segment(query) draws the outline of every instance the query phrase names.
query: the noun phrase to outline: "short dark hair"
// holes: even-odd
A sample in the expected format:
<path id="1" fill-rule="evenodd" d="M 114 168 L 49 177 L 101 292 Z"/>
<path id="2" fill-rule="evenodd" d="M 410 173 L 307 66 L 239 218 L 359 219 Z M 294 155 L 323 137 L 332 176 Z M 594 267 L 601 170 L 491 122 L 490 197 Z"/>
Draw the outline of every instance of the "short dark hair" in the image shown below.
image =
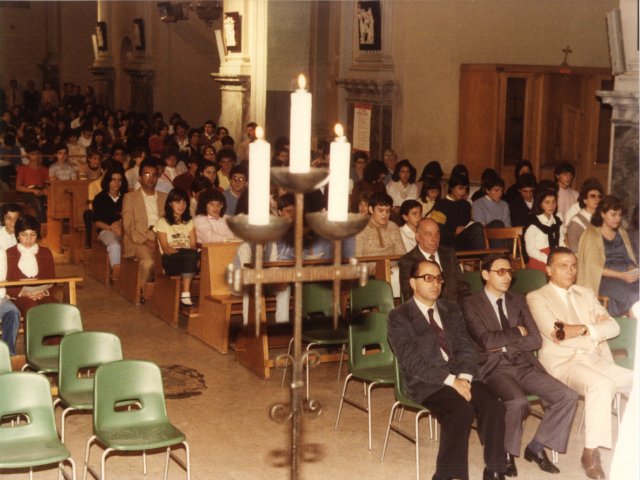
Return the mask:
<path id="1" fill-rule="evenodd" d="M 295 197 L 293 193 L 285 193 L 278 198 L 277 205 L 277 211 L 281 211 L 285 208 L 292 205 L 295 205 Z"/>
<path id="2" fill-rule="evenodd" d="M 120 194 L 123 195 L 128 192 L 128 183 L 125 174 L 124 169 L 121 164 L 115 162 L 107 171 L 103 176 L 101 182 L 101 187 L 104 192 L 109 192 L 109 185 L 111 181 L 114 174 L 120 174 L 122 177 L 122 182 L 120 190 Z"/>
<path id="3" fill-rule="evenodd" d="M 550 189 L 540 189 L 535 193 L 534 203 L 532 208 L 532 212 L 535 216 L 543 213 L 543 209 L 541 207 L 542 202 L 549 196 L 553 196 L 557 199 L 557 191 Z"/>
<path id="4" fill-rule="evenodd" d="M 575 168 L 570 163 L 566 162 L 559 162 L 554 169 L 554 177 L 556 177 L 562 173 L 571 173 L 575 178 Z"/>
<path id="5" fill-rule="evenodd" d="M 189 206 L 189 199 L 188 195 L 186 191 L 180 188 L 174 188 L 168 193 L 164 209 L 164 217 L 167 222 L 171 225 L 175 225 L 176 223 L 171 203 L 173 202 L 182 200 L 186 203 L 187 207 L 182 215 L 181 219 L 181 223 L 186 223 L 191 220 L 191 216 Z"/>
<path id="6" fill-rule="evenodd" d="M 381 160 L 373 159 L 368 162 L 365 166 L 363 173 L 363 180 L 371 184 L 375 183 L 379 180 L 380 176 L 387 174 L 388 170 L 384 163 Z"/>
<path id="7" fill-rule="evenodd" d="M 386 206 L 393 207 L 393 201 L 392 197 L 385 192 L 374 192 L 369 198 L 368 206 L 375 209 L 375 206 Z"/>
<path id="8" fill-rule="evenodd" d="M 441 273 L 443 271 L 442 270 L 440 266 L 437 262 L 430 260 L 424 259 L 426 260 L 420 260 L 413 263 L 410 270 L 410 277 L 413 278 L 417 278 L 418 273 L 420 270 L 420 266 L 425 263 L 429 264 L 434 265 L 438 268 Z"/>
<path id="9" fill-rule="evenodd" d="M 195 177 L 195 178 L 191 184 L 191 191 L 193 195 L 194 195 L 201 191 L 213 188 L 214 186 L 210 179 L 204 176 L 200 175 Z"/>
<path id="10" fill-rule="evenodd" d="M 21 215 L 23 210 L 21 205 L 11 202 L 3 204 L 1 209 L 0 210 L 0 216 L 1 214 L 0 222 L 3 226 L 4 224 L 4 217 L 10 212 L 16 212 L 20 215 Z"/>
<path id="11" fill-rule="evenodd" d="M 467 177 L 469 177 L 469 173 L 467 167 L 463 164 L 456 164 L 452 169 L 450 175 L 450 176 L 459 175 L 463 175 Z"/>
<path id="12" fill-rule="evenodd" d="M 188 132 L 187 137 L 190 141 L 193 135 L 197 133 L 200 134 L 200 130 L 196 128 L 191 128 Z"/>
<path id="13" fill-rule="evenodd" d="M 229 135 L 225 135 L 227 136 L 222 137 L 220 141 L 222 146 L 225 147 L 230 147 L 232 148 L 235 144 L 235 140 Z"/>
<path id="14" fill-rule="evenodd" d="M 239 164 L 241 165 L 234 165 L 231 169 L 229 173 L 229 176 L 230 180 L 233 175 L 240 174 L 244 175 L 246 180 L 248 181 L 249 180 L 248 176 L 248 172 L 244 165 Z"/>
<path id="15" fill-rule="evenodd" d="M 217 189 L 213 188 L 209 188 L 204 191 L 199 197 L 197 202 L 196 215 L 207 215 L 207 206 L 210 202 L 217 201 L 222 203 L 222 207 L 220 213 L 221 218 L 226 211 L 227 206 L 225 196 Z M 203 178 L 207 177 L 200 177 Z"/>
<path id="16" fill-rule="evenodd" d="M 618 197 L 611 195 L 607 195 L 603 197 L 591 219 L 591 224 L 597 227 L 601 227 L 603 223 L 602 214 L 606 213 L 611 210 L 616 211 L 620 210 L 624 216 L 626 210 L 622 202 Z"/>
<path id="17" fill-rule="evenodd" d="M 505 260 L 510 262 L 510 259 L 508 255 L 503 253 L 494 253 L 486 255 L 482 258 L 481 265 L 481 271 L 490 271 L 494 263 L 498 260 Z"/>
<path id="18" fill-rule="evenodd" d="M 163 149 L 163 150 L 160 157 L 161 162 L 164 164 L 166 163 L 166 159 L 172 156 L 175 156 L 178 161 L 179 151 L 177 148 L 173 147 L 167 147 Z"/>
<path id="19" fill-rule="evenodd" d="M 516 182 L 517 189 L 520 190 L 525 188 L 529 188 L 536 189 L 536 180 L 533 175 L 529 173 L 524 173 L 526 174 L 519 175 Z"/>
<path id="20" fill-rule="evenodd" d="M 64 150 L 68 152 L 69 151 L 67 145 L 63 143 L 60 143 L 55 146 L 55 150 L 56 154 L 58 151 Z"/>
<path id="21" fill-rule="evenodd" d="M 514 175 L 516 180 L 516 182 L 520 175 L 521 176 L 520 172 L 524 167 L 528 167 L 530 173 L 533 173 L 533 167 L 530 161 L 526 160 L 520 160 L 515 164 L 514 169 Z"/>
<path id="22" fill-rule="evenodd" d="M 496 187 L 500 187 L 504 189 L 505 185 L 505 182 L 495 170 L 491 170 L 493 171 L 488 172 L 486 176 L 482 180 L 482 188 L 484 191 L 488 191 Z"/>
<path id="23" fill-rule="evenodd" d="M 158 167 L 158 163 L 157 160 L 153 157 L 145 157 L 140 164 L 139 169 L 139 176 L 141 176 L 145 168 L 152 168 L 156 171 Z"/>
<path id="24" fill-rule="evenodd" d="M 409 169 L 410 173 L 409 183 L 415 183 L 417 172 L 416 168 L 414 167 L 408 159 L 404 159 L 399 162 L 396 165 L 392 176 L 392 180 L 396 182 L 400 180 L 400 170 L 405 167 Z"/>
<path id="25" fill-rule="evenodd" d="M 581 186 L 578 198 L 578 203 L 581 208 L 585 208 L 585 201 L 590 191 L 594 190 L 598 191 L 602 195 L 604 195 L 604 190 L 601 183 L 596 177 L 591 177 L 586 179 Z"/>
<path id="26" fill-rule="evenodd" d="M 219 150 L 216 154 L 216 162 L 220 163 L 221 159 L 226 158 L 230 159 L 235 163 L 237 160 L 237 155 L 235 151 L 229 148 L 224 148 Z"/>
<path id="27" fill-rule="evenodd" d="M 30 215 L 22 215 L 17 221 L 15 227 L 15 235 L 17 240 L 21 232 L 28 230 L 32 230 L 36 231 L 38 238 L 40 238 L 40 224 L 34 216 Z"/>
<path id="28" fill-rule="evenodd" d="M 463 186 L 467 188 L 469 187 L 469 181 L 468 177 L 463 175 L 457 174 L 458 175 L 453 175 L 449 180 L 448 189 L 450 193 L 455 187 L 459 186 Z"/>
<path id="29" fill-rule="evenodd" d="M 355 163 L 360 159 L 364 159 L 365 163 L 369 161 L 369 156 L 366 152 L 359 150 L 357 150 L 353 152 L 352 157 L 352 164 L 355 165 Z"/>
<path id="30" fill-rule="evenodd" d="M 568 254 L 572 255 L 576 258 L 576 254 L 569 248 L 565 247 L 556 247 L 552 249 L 551 250 L 547 258 L 547 264 L 549 267 L 552 263 L 555 256 L 561 254 Z"/>
<path id="31" fill-rule="evenodd" d="M 252 121 L 253 122 L 249 122 L 246 124 L 246 128 L 254 128 L 258 126 L 257 123 Z"/>
<path id="32" fill-rule="evenodd" d="M 416 200 L 412 199 L 408 199 L 410 200 L 406 200 L 401 204 L 400 209 L 400 213 L 401 217 L 405 215 L 408 215 L 410 211 L 414 208 L 418 207 L 422 208 L 422 204 Z"/>

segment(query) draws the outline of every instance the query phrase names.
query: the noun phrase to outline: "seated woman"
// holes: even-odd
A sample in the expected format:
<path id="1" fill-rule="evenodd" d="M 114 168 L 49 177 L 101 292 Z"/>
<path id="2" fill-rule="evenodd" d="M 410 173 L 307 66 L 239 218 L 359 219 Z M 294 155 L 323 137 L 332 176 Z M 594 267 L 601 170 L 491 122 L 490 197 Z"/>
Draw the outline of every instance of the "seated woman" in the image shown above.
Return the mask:
<path id="1" fill-rule="evenodd" d="M 6 281 L 15 281 L 40 278 L 45 279 L 55 278 L 55 268 L 53 256 L 50 250 L 37 244 L 40 233 L 40 226 L 37 220 L 32 215 L 25 215 L 17 220 L 15 227 L 16 236 L 18 244 L 6 250 L 7 274 Z M 54 288 L 34 291 L 34 287 L 26 288 L 19 287 L 7 287 L 7 294 L 18 308 L 23 317 L 32 306 L 46 303 L 56 303 L 57 299 L 53 295 Z"/>
<path id="2" fill-rule="evenodd" d="M 224 215 L 226 208 L 225 196 L 216 189 L 211 188 L 203 192 L 199 197 L 195 220 L 196 239 L 199 244 L 215 243 L 227 241 L 234 239 L 234 235 L 227 225 Z"/>
<path id="3" fill-rule="evenodd" d="M 591 224 L 582 235 L 579 243 L 578 254 L 578 267 L 577 284 L 590 288 L 598 294 L 609 297 L 608 310 L 612 316 L 625 315 L 639 298 L 638 266 L 628 234 L 621 225 L 623 213 L 623 207 L 621 201 L 613 196 L 605 196 L 601 201 L 591 219 Z"/>
<path id="4" fill-rule="evenodd" d="M 112 167 L 106 172 L 101 181 L 102 191 L 93 199 L 93 222 L 98 231 L 98 238 L 107 248 L 111 270 L 111 276 L 113 280 L 119 279 L 121 258 L 122 230 L 122 203 L 124 194 L 128 192 L 128 186 L 122 166 L 114 162 Z"/>
<path id="5" fill-rule="evenodd" d="M 189 201 L 187 194 L 183 189 L 175 188 L 169 192 L 165 205 L 164 216 L 158 220 L 154 228 L 160 246 L 162 267 L 168 276 L 180 275 L 182 279 L 181 305 L 187 307 L 194 306 L 190 294 L 190 288 L 193 278 L 197 272 L 198 262 L 198 253 L 196 249 L 196 236 L 194 224 L 187 206 Z"/>
<path id="6" fill-rule="evenodd" d="M 386 190 L 393 200 L 393 206 L 392 211 L 398 215 L 402 203 L 407 200 L 417 200 L 419 192 L 415 183 L 417 171 L 408 159 L 404 159 L 396 164 L 391 180 L 386 186 Z"/>
<path id="7" fill-rule="evenodd" d="M 579 193 L 578 202 L 580 209 L 571 219 L 568 224 L 566 234 L 568 247 L 575 253 L 577 253 L 581 235 L 587 228 L 590 225 L 592 217 L 596 210 L 603 196 L 603 188 L 600 182 L 595 178 L 588 178 L 582 185 Z"/>
<path id="8" fill-rule="evenodd" d="M 536 193 L 532 214 L 530 218 L 531 223 L 527 227 L 524 233 L 524 248 L 529 258 L 528 267 L 536 269 L 546 273 L 547 258 L 550 250 L 558 246 L 565 246 L 563 240 L 560 235 L 560 228 L 562 221 L 555 214 L 557 207 L 557 195 L 554 190 L 542 189 Z"/>
<path id="9" fill-rule="evenodd" d="M 350 211 L 356 213 L 359 211 L 359 205 L 362 195 L 364 194 L 369 197 L 375 193 L 382 192 L 387 192 L 383 181 L 387 173 L 387 169 L 383 162 L 374 159 L 369 161 L 365 167 L 362 180 L 355 184 L 351 194 Z"/>

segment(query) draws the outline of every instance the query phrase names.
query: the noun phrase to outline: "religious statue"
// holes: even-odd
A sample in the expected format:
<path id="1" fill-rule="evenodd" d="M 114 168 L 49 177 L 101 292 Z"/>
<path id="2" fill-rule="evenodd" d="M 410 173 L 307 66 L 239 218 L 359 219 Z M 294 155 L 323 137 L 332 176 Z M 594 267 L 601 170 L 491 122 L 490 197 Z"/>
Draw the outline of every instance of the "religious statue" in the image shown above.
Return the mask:
<path id="1" fill-rule="evenodd" d="M 360 44 L 366 44 L 371 45 L 375 43 L 374 34 L 374 18 L 373 13 L 370 7 L 365 10 L 362 6 L 362 4 L 358 4 L 358 11 L 357 15 L 359 26 L 359 30 Z"/>
<path id="2" fill-rule="evenodd" d="M 224 23 L 224 27 L 225 41 L 227 48 L 236 46 L 235 29 L 235 21 L 233 17 L 225 15 Z"/>

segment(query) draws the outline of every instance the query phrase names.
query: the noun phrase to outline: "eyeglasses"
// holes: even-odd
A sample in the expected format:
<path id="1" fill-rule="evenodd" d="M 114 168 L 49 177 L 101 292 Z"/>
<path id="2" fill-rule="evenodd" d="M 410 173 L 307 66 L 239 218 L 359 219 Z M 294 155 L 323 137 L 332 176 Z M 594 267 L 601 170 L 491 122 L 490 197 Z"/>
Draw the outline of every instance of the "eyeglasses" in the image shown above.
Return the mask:
<path id="1" fill-rule="evenodd" d="M 595 198 L 600 199 L 602 198 L 602 194 L 597 193 L 595 194 L 588 194 L 587 197 L 590 198 Z"/>
<path id="2" fill-rule="evenodd" d="M 555 334 L 556 338 L 561 341 L 565 339 L 564 323 L 560 322 L 555 322 L 554 324 Z"/>
<path id="3" fill-rule="evenodd" d="M 437 282 L 435 283 L 444 283 L 444 279 L 442 275 L 441 274 L 437 275 L 425 274 L 426 275 L 418 276 L 413 277 L 416 279 L 422 279 L 427 283 L 431 283 L 435 281 Z"/>
<path id="4" fill-rule="evenodd" d="M 507 268 L 500 268 L 496 270 L 488 270 L 491 272 L 497 273 L 498 276 L 502 277 L 506 274 L 508 274 L 511 276 L 513 275 L 514 271 L 513 269 Z"/>
<path id="5" fill-rule="evenodd" d="M 246 178 L 241 176 L 234 176 L 230 178 L 232 179 L 230 180 L 240 182 L 245 182 L 246 180 Z"/>

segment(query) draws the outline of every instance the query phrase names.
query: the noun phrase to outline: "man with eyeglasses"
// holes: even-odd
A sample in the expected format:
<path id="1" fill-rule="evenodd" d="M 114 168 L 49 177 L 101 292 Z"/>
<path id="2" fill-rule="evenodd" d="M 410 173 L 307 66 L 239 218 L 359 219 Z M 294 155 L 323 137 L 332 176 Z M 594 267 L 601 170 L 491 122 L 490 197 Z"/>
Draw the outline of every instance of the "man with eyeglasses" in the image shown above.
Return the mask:
<path id="1" fill-rule="evenodd" d="M 633 371 L 615 364 L 607 340 L 620 334 L 619 325 L 607 312 L 591 289 L 576 285 L 577 262 L 575 254 L 567 247 L 557 247 L 550 252 L 547 261 L 547 273 L 551 280 L 547 285 L 528 294 L 527 301 L 534 319 L 542 335 L 542 344 L 538 358 L 549 373 L 585 398 L 585 444 L 581 462 L 587 476 L 592 479 L 604 479 L 605 475 L 601 465 L 599 447 L 612 448 L 611 404 L 617 393 L 629 397 L 633 379 Z"/>
<path id="2" fill-rule="evenodd" d="M 229 187 L 223 192 L 227 206 L 226 214 L 232 216 L 236 214 L 236 209 L 239 199 L 247 187 L 247 172 L 245 167 L 241 165 L 236 165 L 231 170 L 229 175 L 230 183 Z"/>
<path id="3" fill-rule="evenodd" d="M 141 161 L 139 169 L 140 189 L 129 192 L 124 196 L 122 214 L 124 233 L 124 257 L 136 257 L 139 261 L 139 283 L 143 289 L 140 293 L 140 302 L 144 304 L 145 298 L 144 287 L 150 279 L 154 264 L 154 252 L 156 248 L 156 236 L 153 229 L 159 218 L 163 215 L 167 194 L 155 190 L 158 179 L 157 161 L 150 156 Z"/>
<path id="4" fill-rule="evenodd" d="M 435 473 L 431 480 L 458 479 L 468 480 L 468 451 L 469 437 L 472 423 L 476 418 L 478 434 L 483 445 L 485 467 L 482 480 L 504 480 L 506 457 L 504 449 L 504 407 L 496 395 L 479 379 L 474 345 L 467 332 L 461 309 L 456 303 L 439 298 L 444 280 L 439 266 L 436 262 L 424 260 L 415 263 L 411 268 L 409 283 L 414 295 L 411 299 L 390 312 L 388 322 L 388 337 L 400 367 L 409 398 L 429 409 L 441 425 L 442 429 Z"/>
<path id="5" fill-rule="evenodd" d="M 497 395 L 501 398 L 505 407 L 505 449 L 507 453 L 507 477 L 517 477 L 515 459 L 520 453 L 524 419 L 530 414 L 530 404 L 526 395 L 538 395 L 544 407 L 544 416 L 533 438 L 524 450 L 524 458 L 537 464 L 542 471 L 559 474 L 559 470 L 547 457 L 544 447 L 565 453 L 577 402 L 577 394 L 547 373 L 534 354 L 543 342 L 523 295 L 509 291 L 512 281 L 513 272 L 509 258 L 503 254 L 491 254 L 482 259 L 481 274 L 485 289 L 463 300 L 463 311 L 468 331 L 478 347 L 478 367 L 480 379 Z"/>
<path id="6" fill-rule="evenodd" d="M 463 273 L 458 263 L 454 249 L 440 245 L 440 225 L 430 218 L 423 218 L 417 225 L 415 238 L 418 245 L 399 259 L 399 274 L 402 297 L 405 301 L 411 298 L 413 293 L 410 284 L 410 272 L 414 263 L 424 260 L 432 260 L 438 264 L 446 281 L 442 290 L 442 298 L 460 303 L 470 292 L 469 285 L 464 279 Z"/>

